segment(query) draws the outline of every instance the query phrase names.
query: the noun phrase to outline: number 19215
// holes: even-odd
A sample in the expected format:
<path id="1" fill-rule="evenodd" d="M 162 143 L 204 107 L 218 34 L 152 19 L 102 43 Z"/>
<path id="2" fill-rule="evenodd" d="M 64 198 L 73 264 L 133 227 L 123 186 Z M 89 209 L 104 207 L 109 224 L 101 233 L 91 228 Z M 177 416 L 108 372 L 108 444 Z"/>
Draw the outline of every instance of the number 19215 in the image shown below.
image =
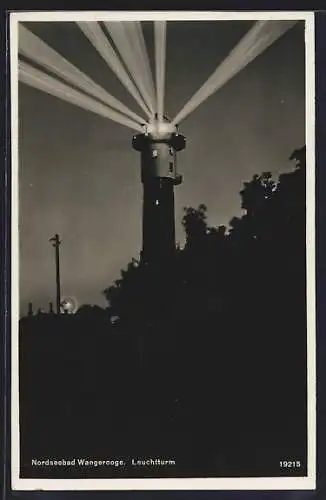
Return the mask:
<path id="1" fill-rule="evenodd" d="M 280 461 L 280 467 L 283 468 L 300 468 L 301 466 L 301 462 L 298 460 L 292 461 L 294 460 L 284 460 Z"/>

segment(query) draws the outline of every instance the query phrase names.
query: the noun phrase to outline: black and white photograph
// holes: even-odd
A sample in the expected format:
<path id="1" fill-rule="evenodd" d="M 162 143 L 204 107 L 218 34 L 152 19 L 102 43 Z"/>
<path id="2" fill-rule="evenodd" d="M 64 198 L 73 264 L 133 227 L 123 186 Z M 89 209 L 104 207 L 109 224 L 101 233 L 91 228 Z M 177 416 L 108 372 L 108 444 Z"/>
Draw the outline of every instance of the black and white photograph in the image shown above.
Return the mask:
<path id="1" fill-rule="evenodd" d="M 121 490 L 254 489 L 307 490 L 315 488 L 315 263 L 314 16 L 312 12 L 53 12 L 13 12 L 10 19 L 12 186 L 12 481 L 14 490 Z"/>

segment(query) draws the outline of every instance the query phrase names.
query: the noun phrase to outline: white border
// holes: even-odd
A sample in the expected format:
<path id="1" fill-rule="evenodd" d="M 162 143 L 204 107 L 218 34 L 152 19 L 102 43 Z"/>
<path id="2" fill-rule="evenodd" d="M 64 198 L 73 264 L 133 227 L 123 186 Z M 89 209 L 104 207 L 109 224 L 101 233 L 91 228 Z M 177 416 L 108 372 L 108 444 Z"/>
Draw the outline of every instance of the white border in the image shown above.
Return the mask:
<path id="1" fill-rule="evenodd" d="M 78 12 L 70 11 L 62 12 L 58 11 L 54 12 L 39 11 L 37 12 L 11 12 L 12 19 L 18 21 L 43 21 L 41 22 L 66 21 L 120 21 L 133 20 L 150 21 L 155 20 L 180 21 L 231 20 L 267 20 L 267 19 L 280 20 L 312 20 L 314 16 L 313 12 L 309 11 L 292 11 L 284 12 L 280 11 L 270 12 L 208 12 L 194 11 L 190 12 L 182 11 L 165 11 L 167 12 L 148 11 L 144 12 L 140 11 L 82 11 Z"/>
<path id="2" fill-rule="evenodd" d="M 307 271 L 307 385 L 308 389 L 307 400 L 308 449 L 308 477 L 312 477 L 316 478 L 316 287 L 315 264 L 315 37 L 314 14 L 310 21 L 306 23 L 305 35 L 306 49 L 306 164 L 306 249 L 307 261 L 306 265 Z"/>
<path id="3" fill-rule="evenodd" d="M 12 268 L 11 272 L 12 294 L 12 374 L 11 413 L 12 417 L 11 448 L 12 467 L 11 471 L 12 489 L 18 490 L 193 490 L 316 490 L 316 341 L 315 327 L 316 321 L 315 306 L 315 73 L 314 13 L 309 11 L 305 12 L 185 12 L 181 11 L 169 12 L 148 11 L 144 12 L 107 11 L 77 12 L 60 12 L 11 12 L 10 17 L 11 106 L 12 174 Z M 117 479 L 19 479 L 19 413 L 18 394 L 19 390 L 18 367 L 19 269 L 18 197 L 18 21 L 40 21 L 45 22 L 62 21 L 137 20 L 159 20 L 171 21 L 230 20 L 258 20 L 262 19 L 285 20 L 304 20 L 306 25 L 305 35 L 306 45 L 306 129 L 307 175 L 306 201 L 307 211 L 307 282 L 308 358 L 307 362 L 308 386 L 308 477 L 238 478 Z"/>

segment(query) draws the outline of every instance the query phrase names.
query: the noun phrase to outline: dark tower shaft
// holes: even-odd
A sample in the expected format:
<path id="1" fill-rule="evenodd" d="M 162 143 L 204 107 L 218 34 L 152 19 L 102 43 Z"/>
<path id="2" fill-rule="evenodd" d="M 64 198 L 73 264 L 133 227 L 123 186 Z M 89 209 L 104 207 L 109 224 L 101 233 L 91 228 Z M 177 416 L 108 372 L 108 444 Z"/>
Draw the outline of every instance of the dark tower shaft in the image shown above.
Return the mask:
<path id="1" fill-rule="evenodd" d="M 61 242 L 58 234 L 57 234 L 52 238 L 50 240 L 55 251 L 55 258 L 56 280 L 56 310 L 57 314 L 60 314 L 61 306 L 61 292 L 60 271 L 60 256 L 59 249 Z"/>
<path id="2" fill-rule="evenodd" d="M 143 183 L 143 232 L 142 259 L 145 261 L 166 259 L 173 255 L 175 248 L 175 225 L 174 202 L 174 184 L 173 180 L 165 178 L 157 178 Z"/>

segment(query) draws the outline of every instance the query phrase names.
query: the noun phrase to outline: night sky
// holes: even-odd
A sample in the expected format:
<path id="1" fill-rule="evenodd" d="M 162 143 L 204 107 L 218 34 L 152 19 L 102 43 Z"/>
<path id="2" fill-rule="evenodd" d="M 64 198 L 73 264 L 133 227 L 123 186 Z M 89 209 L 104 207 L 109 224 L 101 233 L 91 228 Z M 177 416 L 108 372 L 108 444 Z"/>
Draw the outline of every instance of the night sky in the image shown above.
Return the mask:
<path id="1" fill-rule="evenodd" d="M 119 277 L 120 271 L 134 257 L 138 258 L 141 247 L 141 222 L 142 188 L 140 180 L 140 156 L 131 146 L 132 130 L 19 83 L 19 149 L 20 167 L 19 175 L 20 211 L 20 287 L 21 313 L 26 312 L 27 302 L 32 301 L 35 307 L 48 308 L 48 302 L 55 299 L 55 280 L 53 249 L 48 240 L 58 232 L 63 240 L 61 250 L 62 294 L 75 296 L 80 303 L 106 305 L 101 291 Z M 184 239 L 181 223 L 184 206 L 207 205 L 210 225 L 227 224 L 232 217 L 241 213 L 239 192 L 244 180 L 250 180 L 255 173 L 271 171 L 276 174 L 290 169 L 294 166 L 288 159 L 293 150 L 305 143 L 305 82 L 304 25 L 298 23 L 221 89 L 202 104 L 180 124 L 180 130 L 187 138 L 187 148 L 178 157 L 179 171 L 184 177 L 184 183 L 176 189 L 176 208 L 177 240 L 182 243 Z M 174 116 L 251 26 L 252 22 L 238 21 L 200 22 L 174 22 L 167 23 L 167 79 L 165 107 L 168 116 Z M 137 113 L 142 114 L 137 105 L 75 24 L 49 22 L 45 23 L 25 23 L 27 27 Z M 145 23 L 144 29 L 149 51 L 153 49 L 152 23 Z"/>

